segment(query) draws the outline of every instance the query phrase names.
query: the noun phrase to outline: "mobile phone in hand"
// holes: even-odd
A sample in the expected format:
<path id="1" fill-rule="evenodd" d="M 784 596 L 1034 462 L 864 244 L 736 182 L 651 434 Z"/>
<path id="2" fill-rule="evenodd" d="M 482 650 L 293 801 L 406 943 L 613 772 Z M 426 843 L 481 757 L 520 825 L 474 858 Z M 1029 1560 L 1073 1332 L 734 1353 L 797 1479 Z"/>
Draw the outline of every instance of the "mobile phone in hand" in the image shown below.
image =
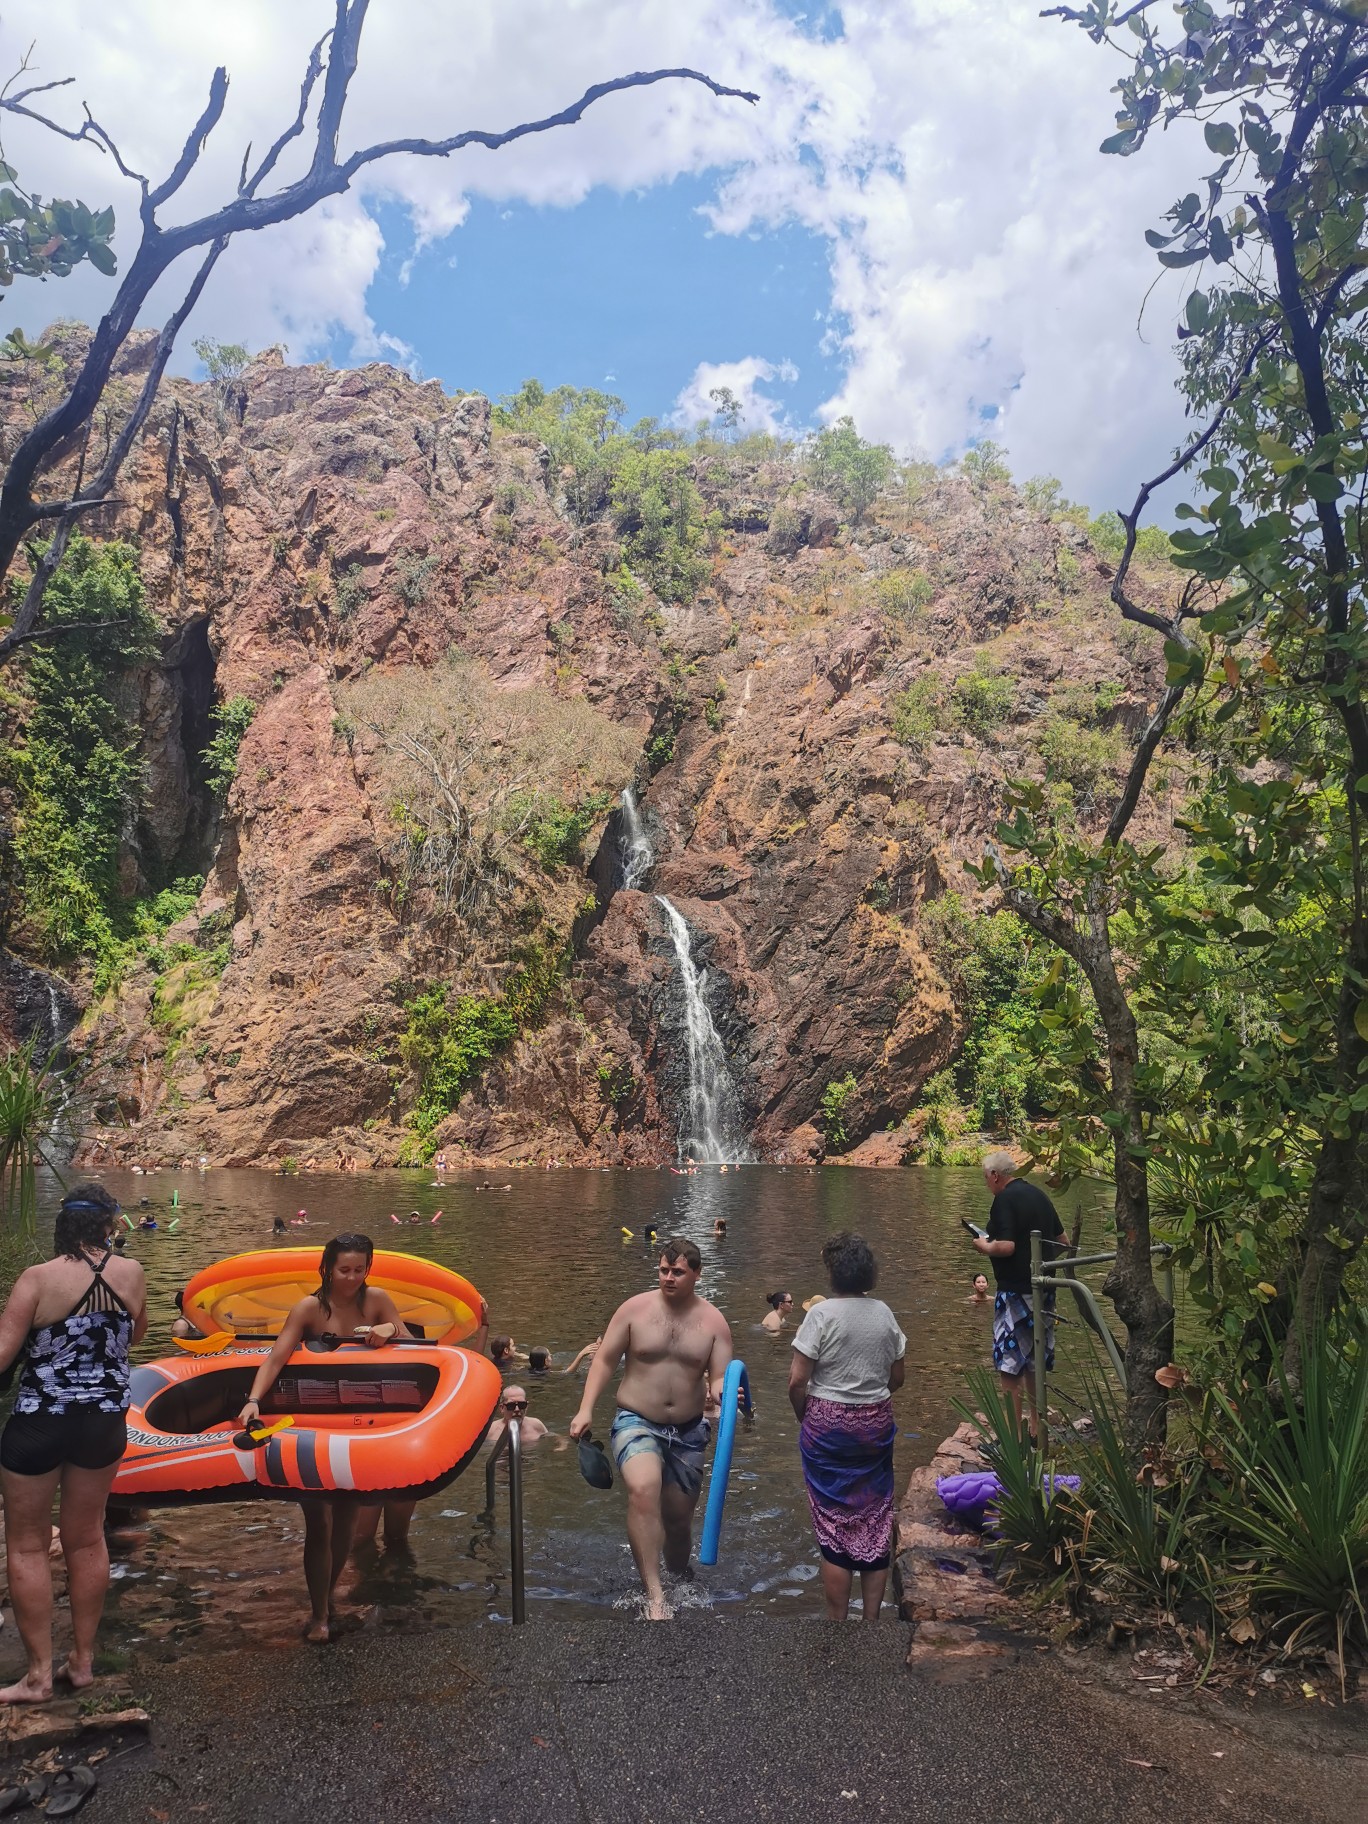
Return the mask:
<path id="1" fill-rule="evenodd" d="M 977 1239 L 985 1239 L 988 1231 L 967 1219 L 961 1219 L 962 1227 L 973 1237 Z"/>

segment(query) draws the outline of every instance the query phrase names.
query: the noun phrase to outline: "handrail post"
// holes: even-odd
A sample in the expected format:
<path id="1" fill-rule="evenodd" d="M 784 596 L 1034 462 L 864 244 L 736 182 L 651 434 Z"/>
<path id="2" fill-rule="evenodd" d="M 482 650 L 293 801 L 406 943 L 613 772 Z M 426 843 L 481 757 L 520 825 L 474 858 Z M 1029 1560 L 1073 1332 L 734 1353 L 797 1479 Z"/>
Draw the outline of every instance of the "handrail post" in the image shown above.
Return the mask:
<path id="1" fill-rule="evenodd" d="M 526 1620 L 524 1548 L 520 1421 L 511 1417 L 508 1423 L 510 1471 L 510 1544 L 512 1587 L 512 1625 L 523 1625 Z"/>
<path id="2" fill-rule="evenodd" d="M 1036 1413 L 1036 1430 L 1038 1439 L 1044 1426 L 1044 1438 L 1048 1441 L 1045 1346 L 1043 1278 L 1043 1250 L 1042 1235 L 1039 1230 L 1032 1230 L 1030 1237 L 1031 1284 L 1033 1339 L 1034 1401 Z"/>
<path id="3" fill-rule="evenodd" d="M 526 1622 L 524 1544 L 520 1420 L 509 1417 L 503 1431 L 490 1453 L 486 1468 L 486 1510 L 493 1520 L 495 1473 L 498 1459 L 506 1450 L 509 1456 L 510 1484 L 510 1557 L 512 1592 L 512 1621 L 515 1626 Z"/>

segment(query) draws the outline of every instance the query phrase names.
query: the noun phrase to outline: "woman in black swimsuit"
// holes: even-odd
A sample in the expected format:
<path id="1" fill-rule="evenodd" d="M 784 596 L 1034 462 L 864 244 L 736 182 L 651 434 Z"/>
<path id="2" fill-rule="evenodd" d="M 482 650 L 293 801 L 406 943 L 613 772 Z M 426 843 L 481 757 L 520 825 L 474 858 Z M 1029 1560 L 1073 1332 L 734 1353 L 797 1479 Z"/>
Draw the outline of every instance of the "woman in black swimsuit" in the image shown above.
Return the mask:
<path id="1" fill-rule="evenodd" d="M 362 1340 L 373 1348 L 409 1334 L 390 1295 L 365 1283 L 375 1251 L 369 1237 L 347 1233 L 332 1238 L 322 1250 L 319 1290 L 294 1304 L 267 1359 L 258 1370 L 238 1421 L 244 1428 L 260 1419 L 260 1401 L 275 1383 L 291 1354 L 307 1339 Z M 318 1645 L 330 1639 L 332 1595 L 347 1561 L 356 1521 L 358 1499 L 333 1495 L 326 1499 L 301 1499 L 305 1523 L 304 1569 L 312 1607 L 304 1638 Z"/>
<path id="2" fill-rule="evenodd" d="M 0 1488 L 3 1492 L 10 1595 L 29 1664 L 24 1678 L 0 1692 L 0 1703 L 42 1703 L 52 1696 L 52 1588 L 49 1552 L 53 1496 L 60 1487 L 59 1529 L 68 1578 L 74 1644 L 59 1675 L 77 1690 L 92 1684 L 94 1645 L 110 1574 L 103 1524 L 107 1497 L 125 1448 L 130 1346 L 146 1332 L 146 1285 L 140 1265 L 111 1251 L 118 1201 L 99 1183 L 83 1183 L 66 1195 L 56 1219 L 53 1259 L 22 1272 L 0 1316 L 0 1372 L 9 1371 L 28 1344 L 12 1415 L 0 1436 Z"/>

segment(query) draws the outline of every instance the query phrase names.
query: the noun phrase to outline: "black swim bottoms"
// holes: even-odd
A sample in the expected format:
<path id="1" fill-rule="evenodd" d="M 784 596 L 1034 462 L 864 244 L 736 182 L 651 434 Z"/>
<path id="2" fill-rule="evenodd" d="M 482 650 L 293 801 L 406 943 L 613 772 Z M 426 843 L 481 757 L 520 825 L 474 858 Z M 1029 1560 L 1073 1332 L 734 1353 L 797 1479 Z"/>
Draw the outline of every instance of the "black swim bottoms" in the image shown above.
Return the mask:
<path id="1" fill-rule="evenodd" d="M 67 1465 L 86 1470 L 102 1470 L 121 1460 L 127 1445 L 126 1413 L 104 1411 L 94 1406 L 74 1405 L 62 1414 L 12 1414 L 0 1435 L 0 1467 L 17 1475 L 42 1476 Z"/>

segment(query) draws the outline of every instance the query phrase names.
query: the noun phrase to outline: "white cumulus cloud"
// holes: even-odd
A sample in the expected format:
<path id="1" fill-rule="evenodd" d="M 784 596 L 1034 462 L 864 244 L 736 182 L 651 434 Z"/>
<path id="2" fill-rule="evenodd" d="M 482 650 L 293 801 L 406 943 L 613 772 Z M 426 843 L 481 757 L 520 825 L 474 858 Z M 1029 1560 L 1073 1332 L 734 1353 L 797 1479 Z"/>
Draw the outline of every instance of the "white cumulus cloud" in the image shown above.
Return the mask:
<path id="1" fill-rule="evenodd" d="M 760 389 L 765 382 L 791 384 L 799 378 L 798 369 L 789 361 L 772 362 L 759 356 L 748 356 L 732 362 L 700 363 L 676 399 L 672 422 L 684 428 L 691 428 L 700 420 L 712 418 L 718 406 L 713 393 L 727 388 L 740 405 L 740 427 L 746 431 L 780 432 L 794 430 L 786 416 L 782 402 Z"/>
<path id="2" fill-rule="evenodd" d="M 401 260 L 438 241 L 457 257 L 472 197 L 573 209 L 597 184 L 638 192 L 687 174 L 716 173 L 714 200 L 698 232 L 754 236 L 797 223 L 827 247 L 832 291 L 825 335 L 842 373 L 819 418 L 851 412 L 865 435 L 938 457 L 988 433 L 1005 443 L 1017 474 L 1056 473 L 1069 493 L 1102 507 L 1127 499 L 1179 436 L 1170 335 L 1182 275 L 1160 290 L 1143 338 L 1135 317 L 1155 268 L 1140 235 L 1200 167 L 1201 151 L 1172 134 L 1134 160 L 1101 159 L 1096 144 L 1111 129 L 1116 62 L 1074 28 L 1038 18 L 1039 0 L 854 0 L 840 9 L 841 33 L 817 39 L 767 0 L 469 0 L 453 9 L 417 0 L 373 0 L 341 149 L 396 136 L 504 126 L 555 112 L 606 75 L 684 65 L 761 93 L 755 108 L 682 81 L 609 97 L 572 128 L 530 137 L 495 155 L 474 147 L 447 161 L 398 157 L 361 175 L 350 192 L 304 220 L 236 242 L 206 291 L 190 333 L 257 345 L 282 341 L 300 359 L 339 343 L 361 360 L 393 346 L 368 297 L 385 251 L 377 208 L 398 203 L 409 223 Z M 71 74 L 75 83 L 44 98 L 55 115 L 77 124 L 86 99 L 133 166 L 158 178 L 171 167 L 220 61 L 233 77 L 225 116 L 167 220 L 184 219 L 232 193 L 245 145 L 263 149 L 293 116 L 308 48 L 332 20 L 331 0 L 235 0 L 230 8 L 135 0 L 95 9 L 85 0 L 8 0 L 0 27 L 11 69 L 33 39 L 42 79 Z M 97 151 L 7 118 L 4 153 L 36 189 L 117 205 L 126 262 L 138 194 Z M 715 363 L 694 346 L 679 352 L 680 411 L 728 383 L 763 425 L 783 423 L 773 356 Z M 86 268 L 61 284 L 13 286 L 5 302 L 6 321 L 33 331 L 57 313 L 95 318 L 112 292 Z M 285 177 L 302 169 L 303 141 L 281 159 Z M 168 285 L 147 317 L 157 321 L 174 298 Z"/>

